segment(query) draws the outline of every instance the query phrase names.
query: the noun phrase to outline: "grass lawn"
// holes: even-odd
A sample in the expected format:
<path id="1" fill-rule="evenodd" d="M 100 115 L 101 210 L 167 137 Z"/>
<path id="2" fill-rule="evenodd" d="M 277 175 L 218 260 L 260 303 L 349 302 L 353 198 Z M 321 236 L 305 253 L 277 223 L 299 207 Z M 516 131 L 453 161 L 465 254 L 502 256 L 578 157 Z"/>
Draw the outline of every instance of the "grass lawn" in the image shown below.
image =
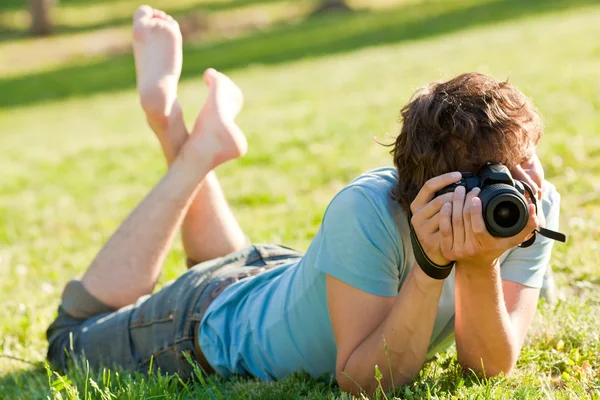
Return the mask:
<path id="1" fill-rule="evenodd" d="M 255 242 L 279 242 L 305 250 L 319 226 L 326 204 L 339 189 L 363 171 L 391 163 L 388 151 L 373 140 L 387 141 L 395 133 L 397 112 L 419 85 L 474 70 L 509 79 L 534 99 L 545 119 L 546 131 L 539 150 L 547 175 L 562 194 L 562 230 L 569 234 L 568 244 L 556 244 L 552 262 L 561 293 L 558 305 L 542 303 L 514 374 L 485 380 L 459 370 L 453 349 L 426 365 L 417 381 L 387 395 L 403 398 L 600 398 L 600 135 L 600 41 L 600 6 L 594 1 L 417 1 L 385 2 L 386 9 L 366 9 L 350 15 L 302 19 L 303 7 L 293 22 L 282 20 L 266 27 L 249 29 L 233 37 L 219 36 L 215 42 L 189 41 L 185 50 L 184 74 L 179 95 L 191 122 L 207 94 L 200 77 L 203 69 L 212 65 L 231 75 L 246 94 L 246 106 L 238 121 L 248 137 L 250 148 L 247 157 L 218 169 L 226 194 L 249 237 Z M 0 68 L 0 303 L 0 398 L 13 399 L 61 398 L 118 399 L 241 398 L 274 399 L 309 397 L 336 399 L 350 398 L 329 382 L 318 382 L 299 375 L 271 385 L 241 378 L 226 382 L 214 377 L 183 383 L 175 377 L 153 376 L 147 379 L 113 371 L 79 371 L 64 377 L 47 373 L 43 364 L 46 348 L 44 332 L 55 313 L 62 288 L 71 277 L 82 273 L 107 237 L 166 170 L 158 145 L 145 123 L 134 90 L 133 60 L 127 50 L 83 59 L 63 58 L 27 69 L 5 57 Z M 75 35 L 91 35 L 108 27 L 122 28 L 132 3 L 124 0 L 93 2 L 65 0 L 64 8 L 73 12 L 89 3 L 102 11 L 77 25 L 63 13 L 61 40 Z M 43 47 L 51 54 L 62 50 L 57 37 L 44 41 L 21 38 L 14 30 L 21 26 L 17 0 L 8 0 L 0 8 L 15 23 L 0 35 L 0 50 L 19 45 L 20 52 Z M 161 284 L 184 272 L 184 255 L 178 242 L 167 260 Z M 182 12 L 203 1 L 161 1 Z M 207 9 L 215 13 L 234 12 L 215 0 Z M 259 7 L 251 1 L 230 1 L 238 8 Z M 274 2 L 255 2 L 274 12 Z"/>

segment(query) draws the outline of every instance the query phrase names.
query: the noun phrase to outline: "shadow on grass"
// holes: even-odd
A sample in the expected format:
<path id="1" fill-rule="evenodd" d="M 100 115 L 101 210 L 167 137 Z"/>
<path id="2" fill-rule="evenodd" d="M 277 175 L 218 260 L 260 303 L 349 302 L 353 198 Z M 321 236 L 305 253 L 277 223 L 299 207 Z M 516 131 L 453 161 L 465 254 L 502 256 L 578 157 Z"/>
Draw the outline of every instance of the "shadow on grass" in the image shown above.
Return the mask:
<path id="1" fill-rule="evenodd" d="M 2 0 L 0 3 L 0 13 L 4 11 L 11 11 L 20 9 L 24 9 L 28 7 L 28 2 L 22 1 L 24 0 Z"/>
<path id="2" fill-rule="evenodd" d="M 0 12 L 5 11 L 12 11 L 22 9 L 28 9 L 29 5 L 29 1 L 19 0 L 2 0 L 0 3 Z M 87 6 L 97 4 L 108 4 L 120 1 L 118 0 L 58 0 L 58 7 L 66 5 L 76 5 Z"/>
<path id="3" fill-rule="evenodd" d="M 205 13 L 216 12 L 220 11 L 231 10 L 247 6 L 268 3 L 272 4 L 284 0 L 232 0 L 227 2 L 219 1 L 221 2 L 203 3 L 183 9 L 171 9 L 167 7 L 163 10 L 177 19 Z M 56 35 L 62 35 L 85 32 L 110 27 L 126 25 L 131 22 L 131 16 L 127 15 L 126 17 L 113 19 L 102 23 L 80 26 L 58 25 L 56 28 Z M 132 15 L 136 8 L 131 8 Z M 85 0 L 78 0 L 82 2 Z"/>
<path id="4" fill-rule="evenodd" d="M 198 77 L 207 66 L 226 71 L 254 64 L 276 64 L 304 58 L 325 56 L 369 47 L 425 38 L 450 33 L 472 27 L 593 4 L 597 4 L 597 0 L 534 0 L 526 2 L 519 0 L 495 0 L 462 8 L 451 2 L 429 2 L 422 4 L 413 4 L 386 11 L 369 13 L 364 12 L 311 18 L 295 25 L 279 25 L 270 30 L 225 42 L 200 46 L 187 46 L 184 50 L 184 71 L 182 79 Z M 58 70 L 37 73 L 10 79 L 0 79 L 0 107 L 7 108 L 73 97 L 85 96 L 117 90 L 129 89 L 135 87 L 134 65 L 130 53 L 95 62 L 73 66 Z"/>
<path id="5" fill-rule="evenodd" d="M 9 399 L 31 399 L 46 398 L 48 391 L 48 379 L 46 371 L 42 363 L 38 364 L 27 369 L 19 370 L 0 377 L 0 398 Z"/>
<path id="6" fill-rule="evenodd" d="M 188 17 L 205 13 L 215 12 L 235 9 L 253 5 L 258 5 L 266 3 L 273 4 L 284 0 L 231 0 L 229 1 L 220 1 L 201 3 L 183 9 L 165 7 L 164 11 L 171 15 L 176 19 Z M 58 23 L 54 26 L 53 36 L 59 36 L 87 32 L 107 28 L 131 24 L 131 16 L 135 11 L 138 6 L 145 3 L 141 2 L 138 4 L 132 2 L 132 8 L 127 16 L 114 18 L 106 21 L 80 26 L 67 25 Z M 27 31 L 10 29 L 3 30 L 0 25 L 0 42 L 23 39 L 30 37 Z M 102 3 L 108 3 L 118 1 L 116 0 L 101 0 L 97 1 L 83 0 L 61 0 L 60 5 L 72 5 L 81 6 L 83 14 L 86 5 Z M 1 0 L 9 3 L 0 5 L 0 14 L 3 10 L 8 11 L 12 11 L 16 9 L 25 9 L 22 0 Z"/>
<path id="7" fill-rule="evenodd" d="M 0 22 L 0 42 L 17 40 L 23 38 L 28 33 L 26 32 L 3 25 L 1 21 Z"/>

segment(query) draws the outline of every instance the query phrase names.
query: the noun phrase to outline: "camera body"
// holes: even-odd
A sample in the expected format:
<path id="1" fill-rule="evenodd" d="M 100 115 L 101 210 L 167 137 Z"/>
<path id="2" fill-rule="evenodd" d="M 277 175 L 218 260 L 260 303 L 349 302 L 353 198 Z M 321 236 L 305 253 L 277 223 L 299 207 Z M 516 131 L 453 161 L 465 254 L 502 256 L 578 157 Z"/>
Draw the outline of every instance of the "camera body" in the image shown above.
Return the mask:
<path id="1" fill-rule="evenodd" d="M 477 173 L 463 172 L 461 180 L 438 191 L 436 196 L 451 192 L 460 186 L 465 187 L 467 193 L 477 186 L 481 189 L 479 196 L 482 203 L 483 218 L 488 232 L 494 237 L 511 237 L 516 235 L 524 229 L 529 218 L 528 202 L 525 196 L 526 190 L 523 182 L 513 179 L 507 167 L 500 163 L 487 162 Z"/>

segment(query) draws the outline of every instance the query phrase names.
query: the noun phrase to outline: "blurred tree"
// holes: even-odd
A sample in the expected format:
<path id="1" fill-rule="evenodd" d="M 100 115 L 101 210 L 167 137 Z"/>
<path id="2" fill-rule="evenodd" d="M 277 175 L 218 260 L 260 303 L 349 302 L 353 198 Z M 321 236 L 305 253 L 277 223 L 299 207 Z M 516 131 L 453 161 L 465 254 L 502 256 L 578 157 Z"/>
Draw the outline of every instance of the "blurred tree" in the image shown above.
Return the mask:
<path id="1" fill-rule="evenodd" d="M 314 13 L 345 11 L 349 11 L 350 7 L 347 5 L 346 0 L 322 0 L 319 8 Z"/>
<path id="2" fill-rule="evenodd" d="M 38 36 L 49 35 L 53 29 L 51 18 L 51 9 L 59 0 L 30 0 L 30 9 L 31 19 L 30 34 Z"/>

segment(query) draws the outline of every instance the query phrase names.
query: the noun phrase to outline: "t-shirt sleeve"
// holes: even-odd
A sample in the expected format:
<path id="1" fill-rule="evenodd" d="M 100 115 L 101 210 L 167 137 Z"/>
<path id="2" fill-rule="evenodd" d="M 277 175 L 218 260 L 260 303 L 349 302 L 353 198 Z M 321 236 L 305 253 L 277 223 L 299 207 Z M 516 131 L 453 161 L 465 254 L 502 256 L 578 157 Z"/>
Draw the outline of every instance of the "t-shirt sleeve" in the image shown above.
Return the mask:
<path id="1" fill-rule="evenodd" d="M 542 236 L 538 234 L 535 243 L 531 246 L 527 248 L 515 248 L 511 250 L 506 258 L 501 264 L 501 276 L 503 280 L 507 280 L 519 283 L 526 286 L 536 288 L 541 288 L 545 272 L 551 256 L 554 240 Z M 542 201 L 542 205 L 546 221 L 546 228 L 553 230 L 559 230 L 560 196 L 553 185 L 548 182 L 544 182 L 544 192 Z"/>
<path id="2" fill-rule="evenodd" d="M 325 213 L 321 227 L 319 248 L 314 265 L 319 270 L 365 292 L 376 295 L 390 297 L 396 296 L 398 291 L 398 268 L 400 256 L 397 233 L 390 224 L 393 220 L 385 208 L 383 199 L 372 198 L 360 187 L 347 187 L 334 198 Z"/>

